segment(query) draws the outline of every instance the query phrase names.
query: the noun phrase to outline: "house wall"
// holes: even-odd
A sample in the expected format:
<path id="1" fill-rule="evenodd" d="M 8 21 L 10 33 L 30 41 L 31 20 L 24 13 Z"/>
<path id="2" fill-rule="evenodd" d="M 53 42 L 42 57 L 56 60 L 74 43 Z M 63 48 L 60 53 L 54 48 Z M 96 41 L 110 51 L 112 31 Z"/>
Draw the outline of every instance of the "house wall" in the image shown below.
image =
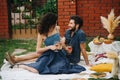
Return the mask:
<path id="1" fill-rule="evenodd" d="M 63 36 L 65 32 L 68 27 L 67 24 L 68 26 L 69 17 L 72 15 L 76 15 L 76 2 L 73 3 L 69 0 L 58 0 L 58 25 L 60 26 L 60 30 L 61 36 Z"/>
<path id="2" fill-rule="evenodd" d="M 110 11 L 113 7 L 115 10 L 115 14 L 116 16 L 120 15 L 120 0 L 73 0 L 73 3 L 72 0 L 58 0 L 58 23 L 61 29 L 60 28 L 61 36 L 63 36 L 65 32 L 65 31 L 68 27 L 67 24 L 68 26 L 69 17 L 72 15 L 78 15 L 82 17 L 84 21 L 84 25 L 82 29 L 85 31 L 87 36 L 95 36 L 99 35 L 104 36 L 108 35 L 108 32 L 103 28 L 100 20 L 100 16 L 104 16 L 107 17 L 107 16 L 110 12 Z M 8 20 L 8 15 L 7 0 L 0 0 L 0 39 L 3 38 L 10 38 L 10 34 Z M 115 29 L 114 35 L 118 37 L 120 36 L 120 26 Z"/>
<path id="3" fill-rule="evenodd" d="M 118 16 L 120 15 L 120 0 L 78 0 L 77 5 L 78 5 L 77 8 L 77 14 L 83 17 L 84 22 L 84 26 L 83 28 L 87 35 L 88 36 L 95 36 L 99 35 L 103 36 L 107 36 L 108 34 L 107 30 L 103 28 L 103 26 L 101 22 L 100 17 L 101 16 L 107 17 L 113 7 L 114 9 L 115 15 Z M 116 36 L 120 36 L 120 26 L 116 28 L 114 33 L 112 33 Z"/>
<path id="4" fill-rule="evenodd" d="M 9 30 L 8 25 L 8 15 L 7 4 L 7 0 L 0 0 L 0 39 L 9 38 L 10 37 L 9 34 L 8 28 Z"/>
<path id="5" fill-rule="evenodd" d="M 11 34 L 13 33 L 11 32 L 10 28 L 11 26 L 10 26 L 11 23 L 9 21 L 8 19 L 9 12 L 8 12 L 8 7 L 10 8 L 10 6 L 8 6 L 7 1 L 11 2 L 10 1 L 12 2 L 13 0 L 0 0 L 0 39 L 8 39 L 11 38 L 12 36 Z M 41 6 L 44 4 L 47 0 L 33 0 L 33 3 L 35 3 L 36 5 Z M 10 4 L 9 4 L 10 5 Z M 12 15 L 12 14 L 11 15 Z"/>
<path id="6" fill-rule="evenodd" d="M 74 1 L 72 4 L 71 0 L 58 0 L 58 17 L 59 15 L 58 21 L 61 28 L 61 33 L 62 31 L 61 35 L 63 35 L 65 31 L 66 28 L 68 28 L 67 24 L 68 26 L 69 16 L 70 16 L 75 14 L 81 16 L 83 18 L 84 22 L 83 28 L 82 28 L 86 33 L 87 36 L 99 36 L 97 35 L 103 36 L 107 36 L 108 34 L 108 32 L 104 29 L 100 20 L 100 16 L 102 16 L 107 17 L 107 16 L 110 12 L 113 7 L 115 10 L 115 14 L 116 16 L 120 15 L 120 0 L 72 0 Z M 119 35 L 120 37 L 120 26 L 116 28 L 114 34 L 114 35 L 118 37 Z"/>

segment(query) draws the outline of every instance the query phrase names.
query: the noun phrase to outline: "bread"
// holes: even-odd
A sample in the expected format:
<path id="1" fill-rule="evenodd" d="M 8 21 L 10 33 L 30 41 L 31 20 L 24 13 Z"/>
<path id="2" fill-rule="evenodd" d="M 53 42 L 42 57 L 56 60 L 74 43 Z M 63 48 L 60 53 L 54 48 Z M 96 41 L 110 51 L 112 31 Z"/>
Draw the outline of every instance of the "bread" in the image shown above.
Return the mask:
<path id="1" fill-rule="evenodd" d="M 90 74 L 90 77 L 97 78 L 105 77 L 106 75 L 106 73 L 97 72 L 99 73 L 94 73 Z"/>
<path id="2" fill-rule="evenodd" d="M 96 45 L 101 45 L 103 43 L 101 42 L 94 40 L 93 39 L 93 43 Z"/>
<path id="3" fill-rule="evenodd" d="M 99 37 L 97 37 L 93 39 L 93 42 L 95 45 L 101 45 L 103 42 L 102 40 L 101 41 Z M 102 39 L 102 38 L 101 39 Z"/>
<path id="4" fill-rule="evenodd" d="M 114 40 L 106 39 L 104 41 L 105 44 L 111 44 L 113 41 Z"/>

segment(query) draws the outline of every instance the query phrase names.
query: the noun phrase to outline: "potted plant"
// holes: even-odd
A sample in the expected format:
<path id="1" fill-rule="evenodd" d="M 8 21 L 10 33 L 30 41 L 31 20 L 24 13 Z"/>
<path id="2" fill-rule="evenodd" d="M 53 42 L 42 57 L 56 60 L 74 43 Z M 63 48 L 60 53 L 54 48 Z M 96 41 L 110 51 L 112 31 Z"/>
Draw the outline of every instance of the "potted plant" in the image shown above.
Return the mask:
<path id="1" fill-rule="evenodd" d="M 108 16 L 108 18 L 106 18 L 102 16 L 101 17 L 101 21 L 103 25 L 104 28 L 108 31 L 109 35 L 107 37 L 108 39 L 112 39 L 113 41 L 114 37 L 113 33 L 115 30 L 117 26 L 118 28 L 118 26 L 120 22 L 120 17 L 119 15 L 116 19 L 114 12 L 114 10 L 113 8 Z"/>

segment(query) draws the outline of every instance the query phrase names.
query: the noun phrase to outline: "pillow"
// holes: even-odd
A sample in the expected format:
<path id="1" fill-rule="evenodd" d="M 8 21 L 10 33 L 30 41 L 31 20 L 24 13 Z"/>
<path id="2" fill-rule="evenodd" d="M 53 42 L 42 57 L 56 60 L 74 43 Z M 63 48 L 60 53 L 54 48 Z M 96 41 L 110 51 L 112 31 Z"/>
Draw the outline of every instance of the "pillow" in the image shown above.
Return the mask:
<path id="1" fill-rule="evenodd" d="M 110 63 L 101 63 L 103 64 L 98 64 L 91 67 L 90 70 L 98 72 L 111 72 L 112 70 L 112 64 Z"/>

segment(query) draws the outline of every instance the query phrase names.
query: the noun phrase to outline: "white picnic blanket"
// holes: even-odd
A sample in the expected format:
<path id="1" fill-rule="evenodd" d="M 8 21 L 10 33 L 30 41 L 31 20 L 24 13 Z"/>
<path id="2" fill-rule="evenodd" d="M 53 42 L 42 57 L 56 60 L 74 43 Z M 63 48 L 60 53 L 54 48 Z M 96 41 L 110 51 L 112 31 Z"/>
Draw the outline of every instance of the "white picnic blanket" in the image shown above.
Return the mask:
<path id="1" fill-rule="evenodd" d="M 70 80 L 76 78 L 85 78 L 86 80 L 91 77 L 89 75 L 95 71 L 90 71 L 89 68 L 91 67 L 85 66 L 85 62 L 83 61 L 80 62 L 79 65 L 84 65 L 82 66 L 86 67 L 87 70 L 80 73 L 74 74 L 62 74 L 52 75 L 54 74 L 44 75 L 36 74 L 23 69 L 17 68 L 12 68 L 14 69 L 9 68 L 10 66 L 10 64 L 5 60 L 4 59 L 4 63 L 2 67 L 1 68 L 0 74 L 2 78 L 2 80 Z M 113 76 L 109 73 L 106 74 L 108 75 L 104 78 L 109 78 Z"/>
<path id="2" fill-rule="evenodd" d="M 42 75 L 33 73 L 23 69 L 18 68 L 14 68 L 14 69 L 9 68 L 10 66 L 10 64 L 5 60 L 4 59 L 4 63 L 2 67 L 1 68 L 0 75 L 2 78 L 2 80 L 67 80 L 75 78 L 86 78 L 86 80 L 91 77 L 88 75 L 92 73 L 95 71 L 90 71 L 89 68 L 91 67 L 86 66 L 84 61 L 82 61 L 78 64 L 83 66 L 86 67 L 87 70 L 80 73 L 74 74 L 63 74 L 51 75 L 53 74 L 46 75 Z M 90 42 L 89 45 L 91 52 L 96 52 L 96 54 L 102 53 L 107 51 L 111 51 L 111 50 L 113 51 L 120 52 L 120 41 L 115 41 L 111 44 L 104 44 L 104 43 L 101 45 L 94 45 L 93 42 Z M 93 56 L 89 56 L 89 59 L 92 64 L 94 63 L 93 60 Z M 106 74 L 108 75 L 104 78 L 109 78 L 113 76 L 109 73 Z M 108 61 L 109 60 L 104 60 L 104 59 L 100 62 L 102 63 L 103 61 L 103 63 Z M 119 75 L 120 78 L 120 73 Z M 120 72 L 120 68 L 119 71 Z"/>
<path id="3" fill-rule="evenodd" d="M 120 52 L 120 41 L 114 41 L 110 44 L 107 44 L 103 43 L 100 45 L 96 45 L 92 42 L 94 41 L 92 41 L 88 44 L 90 48 L 90 51 L 96 54 L 99 54 L 111 51 L 114 51 L 118 53 Z"/>

